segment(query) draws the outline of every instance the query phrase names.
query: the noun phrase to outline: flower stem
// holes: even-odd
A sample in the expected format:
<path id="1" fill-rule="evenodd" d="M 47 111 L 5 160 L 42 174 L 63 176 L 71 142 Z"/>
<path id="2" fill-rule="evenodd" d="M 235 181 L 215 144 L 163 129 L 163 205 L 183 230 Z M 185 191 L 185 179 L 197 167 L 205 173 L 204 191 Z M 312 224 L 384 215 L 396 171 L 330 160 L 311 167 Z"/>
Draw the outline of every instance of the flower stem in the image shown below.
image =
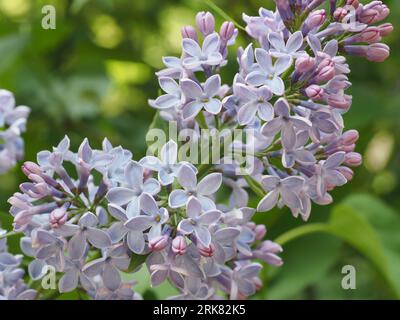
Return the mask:
<path id="1" fill-rule="evenodd" d="M 313 224 L 304 225 L 288 231 L 284 233 L 275 239 L 274 242 L 279 243 L 277 244 L 283 245 L 293 240 L 306 235 L 315 233 L 320 232 L 329 232 L 329 225 L 325 223 L 311 223 Z"/>
<path id="2" fill-rule="evenodd" d="M 14 231 L 10 231 L 10 232 L 0 235 L 0 239 L 9 238 L 7 237 L 13 236 L 18 234 L 18 233 Z"/>

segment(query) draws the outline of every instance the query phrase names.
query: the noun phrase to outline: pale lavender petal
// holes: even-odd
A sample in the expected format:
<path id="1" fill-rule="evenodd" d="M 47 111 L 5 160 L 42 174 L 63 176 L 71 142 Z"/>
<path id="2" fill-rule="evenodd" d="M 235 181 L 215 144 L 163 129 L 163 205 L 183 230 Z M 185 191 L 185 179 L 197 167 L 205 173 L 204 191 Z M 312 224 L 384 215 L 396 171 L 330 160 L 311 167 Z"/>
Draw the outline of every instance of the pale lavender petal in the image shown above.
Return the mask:
<path id="1" fill-rule="evenodd" d="M 144 250 L 145 246 L 145 241 L 142 232 L 134 231 L 130 231 L 127 235 L 127 244 L 130 249 L 131 250 L 135 253 L 138 254 L 142 254 Z"/>
<path id="2" fill-rule="evenodd" d="M 111 246 L 111 239 L 109 235 L 104 231 L 99 229 L 93 228 L 88 228 L 86 231 L 87 238 L 88 242 L 94 246 L 94 247 L 102 249 Z"/>
<path id="3" fill-rule="evenodd" d="M 220 44 L 220 38 L 218 34 L 219 33 L 213 33 L 209 35 L 208 35 L 204 40 L 202 48 L 203 53 L 208 55 L 214 52 L 218 51 Z"/>
<path id="4" fill-rule="evenodd" d="M 198 184 L 197 189 L 198 193 L 204 195 L 211 195 L 218 191 L 222 183 L 222 177 L 221 173 L 212 173 L 203 178 Z"/>
<path id="5" fill-rule="evenodd" d="M 184 106 L 182 116 L 183 114 L 183 118 L 187 120 L 187 119 L 191 119 L 197 116 L 198 113 L 202 110 L 204 103 L 203 103 L 196 101 L 192 101 Z"/>
<path id="6" fill-rule="evenodd" d="M 211 210 L 213 211 L 208 211 L 200 215 L 199 220 L 198 218 L 199 223 L 203 224 L 204 225 L 210 225 L 218 222 L 220 218 L 222 213 L 220 211 L 216 210 Z"/>
<path id="7" fill-rule="evenodd" d="M 163 164 L 175 164 L 177 160 L 177 158 L 178 146 L 176 142 L 172 140 L 170 140 L 163 146 L 160 152 L 160 158 Z"/>
<path id="8" fill-rule="evenodd" d="M 271 191 L 263 198 L 261 200 L 258 204 L 257 209 L 258 212 L 266 212 L 272 209 L 276 205 L 278 200 L 279 194 L 278 190 L 274 190 L 272 191 Z"/>
<path id="9" fill-rule="evenodd" d="M 191 191 L 195 191 L 197 183 L 197 179 L 196 174 L 191 167 L 187 165 L 183 165 L 180 169 L 177 176 L 178 181 L 181 186 L 187 190 Z"/>
<path id="10" fill-rule="evenodd" d="M 184 94 L 187 98 L 194 99 L 196 99 L 201 97 L 203 93 L 203 89 L 197 83 L 192 80 L 188 79 L 185 79 L 180 82 L 181 89 Z"/>
<path id="11" fill-rule="evenodd" d="M 125 227 L 126 227 L 131 230 L 136 231 L 144 231 L 149 228 L 151 227 L 154 222 L 154 218 L 147 216 L 138 216 L 132 218 L 125 223 Z"/>
<path id="12" fill-rule="evenodd" d="M 186 191 L 182 190 L 173 190 L 170 195 L 169 198 L 169 206 L 172 208 L 178 208 L 184 206 L 187 202 L 189 198 L 189 197 Z"/>
<path id="13" fill-rule="evenodd" d="M 219 75 L 214 75 L 207 79 L 207 80 L 204 85 L 204 91 L 207 95 L 210 98 L 216 96 L 221 86 L 221 79 Z"/>
<path id="14" fill-rule="evenodd" d="M 193 57 L 197 57 L 201 56 L 202 52 L 200 47 L 197 42 L 191 39 L 187 38 L 184 38 L 182 44 L 183 50 L 189 55 Z"/>
<path id="15" fill-rule="evenodd" d="M 120 206 L 124 205 L 128 203 L 132 200 L 137 197 L 137 195 L 135 191 L 127 188 L 121 187 L 117 187 L 110 189 L 106 196 L 110 203 L 113 203 Z"/>
<path id="16" fill-rule="evenodd" d="M 212 98 L 214 99 L 210 99 L 208 102 L 204 103 L 204 107 L 206 111 L 210 113 L 215 115 L 219 113 L 221 111 L 222 107 L 222 103 L 220 100 L 216 99 Z"/>

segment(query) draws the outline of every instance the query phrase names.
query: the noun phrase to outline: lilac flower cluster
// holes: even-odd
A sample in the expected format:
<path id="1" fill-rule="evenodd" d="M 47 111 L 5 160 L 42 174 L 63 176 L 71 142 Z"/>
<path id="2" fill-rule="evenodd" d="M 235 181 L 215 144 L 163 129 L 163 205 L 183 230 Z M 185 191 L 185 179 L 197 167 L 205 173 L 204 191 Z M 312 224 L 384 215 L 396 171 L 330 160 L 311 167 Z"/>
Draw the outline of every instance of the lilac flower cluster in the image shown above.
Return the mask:
<path id="1" fill-rule="evenodd" d="M 23 158 L 24 148 L 24 143 L 21 137 L 21 133 L 25 131 L 27 118 L 30 112 L 29 108 L 25 106 L 21 106 L 15 107 L 15 99 L 13 94 L 7 90 L 1 89 L 0 92 L 0 174 L 7 172 L 9 170 L 17 164 L 15 163 Z"/>
<path id="2" fill-rule="evenodd" d="M 9 199 L 15 230 L 25 234 L 20 243 L 24 253 L 33 258 L 28 268 L 33 280 L 41 279 L 45 265 L 55 267 L 60 292 L 83 290 L 93 299 L 137 299 L 141 297 L 132 290 L 133 284 L 122 281 L 121 273 L 135 272 L 146 265 L 153 287 L 168 280 L 180 293 L 170 299 L 244 299 L 255 293 L 263 284 L 259 276 L 262 261 L 274 266 L 282 265 L 280 245 L 265 239 L 266 227 L 252 222 L 253 214 L 287 206 L 295 217 L 309 218 L 312 202 L 323 205 L 332 202 L 330 191 L 353 178 L 351 167 L 361 165 L 361 156 L 354 151 L 359 132 L 354 130 L 344 131 L 343 115 L 350 107 L 352 99 L 345 91 L 351 84 L 348 79 L 350 69 L 341 53 L 363 55 L 372 61 L 382 61 L 390 50 L 378 41 L 390 32 L 391 26 L 370 26 L 385 17 L 389 10 L 378 0 L 364 6 L 349 0 L 343 8 L 332 0 L 329 14 L 318 7 L 327 1 L 277 1 L 277 11 L 261 9 L 259 17 L 244 16 L 247 32 L 256 42 L 238 50 L 239 69 L 231 85 L 223 84 L 220 71 L 228 62 L 228 47 L 234 44 L 238 32 L 233 22 L 224 22 L 219 31 L 215 31 L 215 20 L 211 13 L 200 12 L 196 17 L 196 28 L 188 25 L 182 29 L 182 56 L 164 58 L 165 69 L 158 72 L 160 86 L 165 93 L 150 102 L 164 120 L 177 122 L 178 129 L 193 129 L 200 135 L 203 128 L 253 131 L 250 141 L 234 140 L 230 146 L 233 151 L 242 150 L 246 144 L 253 144 L 255 152 L 245 155 L 255 163 L 252 171 L 237 176 L 237 169 L 243 169 L 239 163 L 194 164 L 180 159 L 179 150 L 187 141 L 168 140 L 156 154 L 134 161 L 130 152 L 105 140 L 101 150 L 93 150 L 85 138 L 77 153 L 70 152 L 70 140 L 66 137 L 52 150 L 38 153 L 37 163 L 25 162 L 23 171 L 31 182 L 21 184 L 19 192 Z M 256 209 L 249 206 L 250 191 L 260 198 Z M 225 190 L 231 191 L 231 196 L 225 201 L 218 196 Z M 370 37 L 371 28 L 379 31 L 379 36 Z M 346 27 L 345 19 L 354 21 Z"/>
<path id="3" fill-rule="evenodd" d="M 7 245 L 7 238 L 1 238 L 7 232 L 0 228 L 0 300 L 32 300 L 36 297 L 37 293 L 35 290 L 29 289 L 28 285 L 24 281 L 23 277 L 25 273 L 23 269 L 19 267 L 22 261 L 23 257 L 22 255 L 13 255 L 8 252 Z"/>

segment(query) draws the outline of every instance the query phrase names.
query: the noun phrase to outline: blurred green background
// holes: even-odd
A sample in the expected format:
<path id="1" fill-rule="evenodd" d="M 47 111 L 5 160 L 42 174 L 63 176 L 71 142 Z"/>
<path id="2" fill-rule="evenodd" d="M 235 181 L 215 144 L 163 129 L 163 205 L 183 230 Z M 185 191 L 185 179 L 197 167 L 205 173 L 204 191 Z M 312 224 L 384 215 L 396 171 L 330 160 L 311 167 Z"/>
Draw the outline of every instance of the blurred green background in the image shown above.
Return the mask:
<path id="1" fill-rule="evenodd" d="M 161 60 L 162 55 L 177 55 L 180 51 L 180 26 L 194 23 L 195 12 L 210 9 L 205 1 L 199 0 L 8 0 L 0 0 L 0 87 L 14 92 L 18 103 L 30 106 L 32 111 L 24 137 L 26 142 L 26 160 L 34 160 L 37 152 L 55 145 L 68 133 L 75 149 L 84 137 L 88 137 L 93 147 L 99 148 L 104 137 L 133 151 L 136 159 L 145 153 L 145 134 L 155 112 L 147 104 L 147 99 L 157 97 L 158 85 L 154 72 L 162 67 Z M 361 137 L 356 150 L 364 155 L 364 165 L 357 169 L 354 180 L 344 187 L 336 189 L 333 193 L 335 200 L 331 206 L 314 206 L 309 223 L 327 222 L 331 228 L 331 234 L 311 234 L 285 244 L 283 256 L 285 263 L 281 268 L 266 268 L 262 275 L 265 286 L 254 298 L 262 299 L 400 299 L 400 49 L 400 31 L 396 25 L 400 17 L 400 0 L 385 1 L 392 11 L 390 20 L 395 26 L 395 32 L 386 40 L 392 48 L 392 56 L 383 64 L 374 64 L 361 59 L 350 59 L 353 102 L 353 107 L 345 117 L 346 127 L 358 129 Z M 306 224 L 293 218 L 287 210 L 278 210 L 265 214 L 256 214 L 256 220 L 268 225 L 268 238 L 274 239 L 286 231 Z M 242 25 L 241 12 L 256 16 L 259 7 L 273 8 L 272 0 L 214 0 L 216 4 Z M 5 226 L 10 226 L 7 199 L 24 179 L 18 167 L 0 178 L 0 219 Z M 55 5 L 57 12 L 56 30 L 45 30 L 41 28 L 42 7 L 47 4 Z M 341 286 L 343 265 L 353 265 L 357 273 L 356 290 L 343 290 Z M 150 291 L 143 277 L 138 289 L 149 298 L 162 298 L 172 291 L 167 285 Z M 224 78 L 228 84 L 236 72 L 235 47 L 231 50 L 230 63 L 224 72 Z M 245 45 L 248 40 L 241 32 L 237 45 Z M 16 251 L 17 239 L 10 239 L 12 250 Z M 216 14 L 218 22 L 224 21 Z"/>

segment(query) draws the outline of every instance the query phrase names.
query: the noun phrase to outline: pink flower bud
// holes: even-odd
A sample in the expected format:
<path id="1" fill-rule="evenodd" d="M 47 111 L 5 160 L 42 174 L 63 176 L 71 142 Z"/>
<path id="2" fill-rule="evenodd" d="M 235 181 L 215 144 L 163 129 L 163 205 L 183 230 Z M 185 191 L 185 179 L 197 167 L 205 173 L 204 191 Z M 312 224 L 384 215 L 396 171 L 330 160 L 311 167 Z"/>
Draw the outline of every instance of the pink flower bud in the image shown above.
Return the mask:
<path id="1" fill-rule="evenodd" d="M 213 15 L 209 12 L 199 12 L 196 16 L 196 23 L 198 27 L 200 32 L 205 36 L 209 35 L 215 31 L 215 20 Z"/>
<path id="2" fill-rule="evenodd" d="M 360 3 L 359 4 L 359 0 L 347 0 L 346 5 L 352 6 L 356 9 L 358 8 Z"/>
<path id="3" fill-rule="evenodd" d="M 369 45 L 366 52 L 366 56 L 369 61 L 376 62 L 382 62 L 388 58 L 390 54 L 390 48 L 386 44 L 380 43 L 375 43 Z"/>
<path id="4" fill-rule="evenodd" d="M 166 235 L 161 235 L 163 236 L 159 236 L 149 241 L 149 249 L 154 252 L 160 251 L 167 247 L 169 237 Z"/>
<path id="5" fill-rule="evenodd" d="M 388 36 L 391 32 L 392 34 L 393 29 L 394 29 L 392 24 L 390 23 L 386 23 L 379 26 L 378 25 L 379 32 L 380 30 L 380 35 L 383 37 Z"/>
<path id="6" fill-rule="evenodd" d="M 333 16 L 335 20 L 340 22 L 341 21 L 348 15 L 348 11 L 345 9 L 341 7 L 338 8 L 334 11 Z"/>
<path id="7" fill-rule="evenodd" d="M 185 254 L 187 248 L 187 244 L 185 238 L 182 236 L 178 236 L 172 240 L 172 251 L 175 253 L 179 255 L 181 255 Z"/>
<path id="8" fill-rule="evenodd" d="M 265 225 L 257 225 L 254 230 L 255 234 L 256 240 L 262 240 L 266 234 L 267 231 Z"/>
<path id="9" fill-rule="evenodd" d="M 194 27 L 190 26 L 184 26 L 181 30 L 182 37 L 183 39 L 188 38 L 193 40 L 197 42 L 198 40 L 197 33 Z"/>
<path id="10" fill-rule="evenodd" d="M 352 100 L 351 96 L 345 95 L 335 94 L 331 94 L 333 95 L 329 95 L 327 99 L 327 103 L 332 107 L 340 109 L 347 109 L 351 106 Z"/>
<path id="11" fill-rule="evenodd" d="M 311 57 L 307 56 L 308 57 L 301 57 L 296 60 L 296 71 L 300 73 L 305 73 L 311 71 L 315 66 L 315 59 Z"/>
<path id="12" fill-rule="evenodd" d="M 362 31 L 359 36 L 360 40 L 360 42 L 375 43 L 380 41 L 381 39 L 380 31 L 378 27 L 368 27 L 368 28 Z"/>
<path id="13" fill-rule="evenodd" d="M 259 290 L 263 288 L 263 283 L 261 279 L 257 277 L 254 277 L 252 280 L 252 281 L 256 288 L 256 290 Z"/>
<path id="14" fill-rule="evenodd" d="M 345 132 L 344 132 L 341 138 L 344 145 L 349 145 L 353 144 L 358 141 L 359 137 L 359 134 L 357 130 L 349 130 Z"/>
<path id="15" fill-rule="evenodd" d="M 349 166 L 354 167 L 361 165 L 362 161 L 362 157 L 361 154 L 354 152 L 350 152 L 345 155 L 345 159 L 344 163 Z"/>
<path id="16" fill-rule="evenodd" d="M 34 174 L 39 175 L 42 173 L 40 168 L 37 164 L 33 162 L 27 161 L 22 166 L 22 170 L 25 175 L 28 176 L 31 174 Z"/>
<path id="17" fill-rule="evenodd" d="M 52 227 L 53 228 L 58 228 L 65 224 L 67 220 L 68 216 L 67 210 L 71 204 L 67 203 L 62 206 L 62 207 L 54 209 L 50 214 L 49 220 Z"/>
<path id="18" fill-rule="evenodd" d="M 379 15 L 378 11 L 377 11 L 373 9 L 366 9 L 364 8 L 360 13 L 358 17 L 358 20 L 362 23 L 369 24 L 373 23 L 378 16 Z"/>
<path id="19" fill-rule="evenodd" d="M 346 145 L 342 146 L 341 150 L 347 153 L 348 152 L 353 152 L 355 149 L 356 145 L 354 144 L 349 144 L 351 145 Z"/>
<path id="20" fill-rule="evenodd" d="M 353 170 L 350 169 L 350 168 L 343 166 L 339 167 L 338 166 L 338 171 L 343 174 L 343 176 L 348 180 L 346 181 L 351 181 L 353 178 L 354 174 Z"/>
<path id="21" fill-rule="evenodd" d="M 235 27 L 233 23 L 227 21 L 223 23 L 220 30 L 220 35 L 222 40 L 228 42 L 234 35 L 235 31 Z"/>
<path id="22" fill-rule="evenodd" d="M 315 66 L 315 59 L 311 57 L 307 56 L 303 56 L 305 57 L 299 57 L 296 61 L 296 71 L 300 73 L 306 73 L 312 70 Z"/>
<path id="23" fill-rule="evenodd" d="M 317 10 L 312 12 L 307 19 L 306 22 L 305 22 L 310 30 L 321 25 L 325 22 L 326 18 L 326 14 L 325 10 L 321 9 L 323 10 Z"/>
<path id="24" fill-rule="evenodd" d="M 305 92 L 307 96 L 308 97 L 314 101 L 320 100 L 322 97 L 324 93 L 324 92 L 323 88 L 317 85 L 312 85 L 305 89 Z"/>
<path id="25" fill-rule="evenodd" d="M 317 82 L 326 82 L 332 79 L 335 75 L 335 69 L 333 66 L 329 65 L 328 65 L 319 70 L 319 71 L 316 78 Z"/>
<path id="26" fill-rule="evenodd" d="M 215 248 L 213 244 L 211 244 L 207 247 L 203 245 L 199 242 L 197 245 L 197 247 L 199 251 L 200 254 L 205 257 L 212 257 L 214 254 Z"/>

